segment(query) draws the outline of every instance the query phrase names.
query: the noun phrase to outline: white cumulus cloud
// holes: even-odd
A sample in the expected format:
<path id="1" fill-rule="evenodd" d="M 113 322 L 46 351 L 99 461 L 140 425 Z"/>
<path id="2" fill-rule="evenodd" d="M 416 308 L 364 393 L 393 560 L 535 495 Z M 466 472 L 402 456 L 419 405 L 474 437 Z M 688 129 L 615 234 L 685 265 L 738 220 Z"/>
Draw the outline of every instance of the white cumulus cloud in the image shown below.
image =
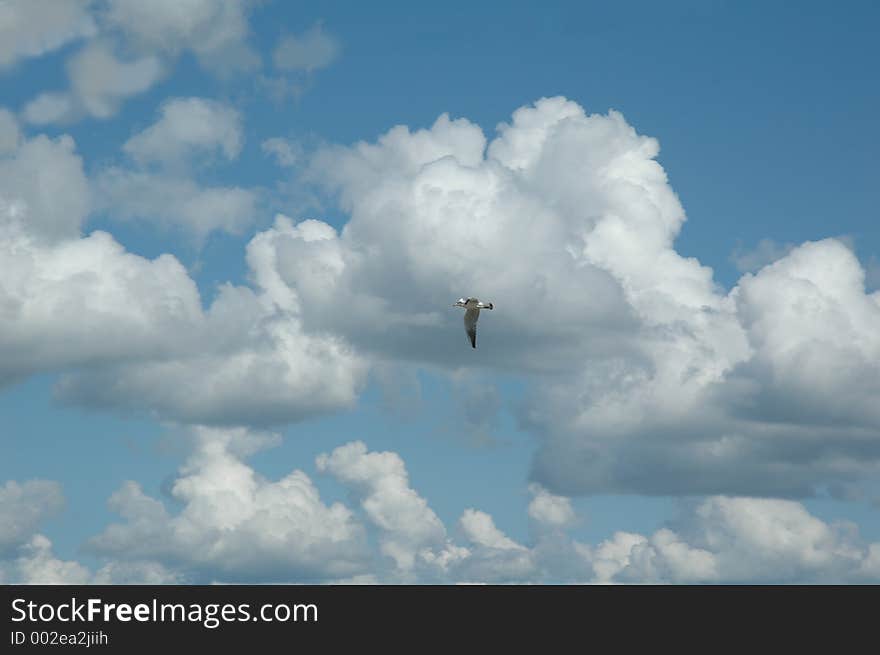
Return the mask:
<path id="1" fill-rule="evenodd" d="M 675 251 L 674 243 L 686 216 L 659 162 L 657 140 L 638 134 L 617 111 L 593 116 L 565 98 L 548 98 L 517 110 L 491 141 L 470 121 L 442 116 L 429 128 L 415 131 L 399 125 L 370 143 L 319 148 L 305 175 L 335 197 L 351 218 L 341 231 L 314 223 L 279 223 L 261 236 L 274 252 L 273 283 L 300 306 L 305 327 L 335 332 L 376 360 L 453 368 L 469 366 L 524 375 L 535 384 L 520 416 L 523 425 L 542 436 L 533 477 L 554 494 L 608 492 L 795 495 L 813 493 L 818 485 L 857 480 L 880 470 L 880 432 L 871 398 L 877 393 L 876 313 L 878 295 L 864 293 L 864 271 L 851 251 L 835 239 L 800 245 L 727 291 L 715 284 L 711 269 Z M 474 294 L 494 301 L 497 309 L 481 320 L 481 349 L 463 349 L 459 314 L 448 310 L 450 299 Z"/>
<path id="2" fill-rule="evenodd" d="M 94 406 L 149 412 L 166 419 L 198 423 L 266 426 L 352 405 L 370 367 L 430 367 L 433 371 L 471 369 L 517 375 L 531 384 L 518 419 L 540 438 L 532 478 L 552 495 L 610 492 L 721 495 L 807 496 L 824 484 L 855 484 L 880 470 L 880 415 L 877 410 L 879 295 L 865 292 L 863 267 L 850 249 L 835 238 L 802 244 L 743 278 L 730 292 L 717 286 L 708 268 L 674 250 L 686 215 L 658 161 L 657 140 L 638 134 L 619 113 L 591 114 L 565 98 L 547 98 L 517 110 L 490 141 L 475 123 L 443 115 L 427 129 L 393 128 L 371 143 L 321 147 L 304 164 L 305 177 L 336 198 L 350 218 L 342 230 L 316 219 L 277 217 L 274 226 L 255 235 L 246 250 L 251 286 L 224 286 L 212 306 L 205 310 L 172 259 L 161 259 L 167 289 L 117 305 L 137 315 L 132 303 L 157 304 L 161 318 L 132 333 L 127 322 L 100 322 L 106 332 L 125 325 L 125 336 L 63 354 L 65 340 L 55 338 L 92 319 L 89 311 L 26 348 L 30 320 L 20 307 L 44 306 L 31 298 L 46 284 L 58 293 L 104 279 L 91 258 L 114 247 L 106 235 L 50 245 L 76 235 L 89 202 L 66 212 L 45 184 L 27 186 L 48 151 L 73 154 L 70 140 L 31 139 L 0 162 L 23 181 L 3 189 L 3 220 L 27 235 L 28 248 L 15 247 L 15 273 L 2 288 L 0 308 L 10 319 L 2 336 L 18 373 L 47 366 L 100 361 L 104 365 L 71 372 L 60 387 L 62 397 Z M 128 150 L 144 167 L 107 169 L 96 185 L 100 198 L 121 217 L 148 216 L 201 229 L 242 230 L 250 196 L 228 189 L 204 189 L 188 178 L 175 179 L 165 163 L 201 151 L 234 153 L 240 144 L 231 114 L 213 104 L 208 112 L 231 119 L 203 132 L 172 129 L 190 109 L 210 106 L 191 99 L 166 106 L 154 126 L 131 138 Z M 459 314 L 450 301 L 470 293 L 494 301 L 497 309 L 481 318 L 481 348 L 466 349 Z M 60 274 L 42 266 L 63 252 L 78 263 Z M 494 427 L 492 412 L 472 416 L 471 427 L 484 436 Z M 23 267 L 31 248 L 51 248 L 32 268 Z M 70 156 L 70 171 L 47 180 L 78 179 L 82 169 Z M 153 200 L 174 198 L 175 215 L 165 215 Z M 121 255 L 111 260 L 149 270 L 141 259 Z M 482 398 L 497 409 L 498 397 L 489 386 Z M 81 197 L 76 183 L 66 196 Z"/>
<path id="3" fill-rule="evenodd" d="M 859 583 L 880 581 L 880 543 L 866 543 L 853 523 L 822 521 L 796 501 L 749 497 L 713 496 L 681 505 L 679 515 L 651 534 L 618 532 L 594 545 L 578 541 L 568 531 L 576 519 L 568 498 L 553 495 L 532 484 L 529 509 L 532 531 L 522 543 L 502 532 L 491 515 L 473 507 L 464 510 L 454 530 L 448 531 L 426 500 L 411 486 L 405 464 L 398 453 L 370 451 L 362 441 L 349 442 L 315 459 L 318 471 L 332 476 L 351 492 L 354 508 L 339 502 L 325 504 L 307 473 L 297 469 L 275 481 L 262 477 L 244 460 L 253 453 L 278 442 L 278 435 L 244 429 L 192 427 L 182 435 L 193 450 L 169 487 L 176 509 L 148 495 L 135 482 L 127 482 L 110 497 L 109 506 L 122 518 L 88 541 L 87 548 L 103 560 L 96 570 L 54 556 L 49 539 L 36 531 L 40 522 L 58 510 L 62 501 L 58 484 L 46 481 L 10 482 L 0 489 L 0 529 L 8 545 L 0 556 L 0 579 L 8 583 L 122 583 L 155 584 L 188 582 L 469 583 Z"/>
<path id="4" fill-rule="evenodd" d="M 54 140 L 39 136 L 21 143 L 18 149 L 0 159 L 0 264 L 5 272 L 0 284 L 0 384 L 9 384 L 36 372 L 67 369 L 69 376 L 60 384 L 59 395 L 85 403 L 157 414 L 164 418 L 203 423 L 276 424 L 352 405 L 366 373 L 365 363 L 343 340 L 333 335 L 308 334 L 287 299 L 272 289 L 272 280 L 259 276 L 255 287 L 224 285 L 209 308 L 204 308 L 196 285 L 177 259 L 167 254 L 151 260 L 129 253 L 106 232 L 80 233 L 90 205 L 88 185 L 72 140 L 65 135 Z M 256 241 L 250 248 L 249 259 L 254 270 L 269 268 L 268 255 Z"/>
<path id="5" fill-rule="evenodd" d="M 89 543 L 95 552 L 117 559 L 141 561 L 157 561 L 186 572 L 190 579 L 202 580 L 283 582 L 293 580 L 318 580 L 348 576 L 362 572 L 365 555 L 362 530 L 349 509 L 338 503 L 327 505 L 322 502 L 314 485 L 305 473 L 296 469 L 276 482 L 264 479 L 234 454 L 235 441 L 249 437 L 245 431 L 219 431 L 196 427 L 196 450 L 181 470 L 171 489 L 171 494 L 183 507 L 172 515 L 161 502 L 144 494 L 136 483 L 128 482 L 111 497 L 109 506 L 123 517 L 124 522 L 111 525 Z"/>
<path id="6" fill-rule="evenodd" d="M 319 471 L 330 474 L 357 494 L 363 509 L 372 524 L 380 530 L 381 552 L 394 560 L 397 569 L 409 573 L 416 565 L 416 558 L 421 551 L 442 550 L 446 540 L 446 531 L 442 523 L 423 497 L 410 487 L 407 472 L 402 459 L 394 452 L 369 452 L 363 442 L 353 442 L 335 449 L 332 453 L 319 456 L 316 463 Z"/>
<path id="7" fill-rule="evenodd" d="M 785 500 L 715 496 L 706 499 L 679 520 L 676 529 L 662 528 L 649 537 L 621 532 L 592 549 L 590 556 L 598 578 L 603 581 L 643 582 L 816 583 L 868 581 L 877 574 L 871 570 L 870 556 L 876 545 L 862 543 L 854 526 L 845 524 L 830 525 L 809 514 L 800 503 Z"/>

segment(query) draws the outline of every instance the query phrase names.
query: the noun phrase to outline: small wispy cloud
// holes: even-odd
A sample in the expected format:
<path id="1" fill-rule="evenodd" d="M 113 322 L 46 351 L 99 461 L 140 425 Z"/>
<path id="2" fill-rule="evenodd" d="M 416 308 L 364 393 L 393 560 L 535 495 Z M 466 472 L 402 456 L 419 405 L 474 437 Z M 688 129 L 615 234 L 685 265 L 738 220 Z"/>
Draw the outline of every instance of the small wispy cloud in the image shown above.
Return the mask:
<path id="1" fill-rule="evenodd" d="M 294 71 L 303 71 L 310 73 L 316 70 L 328 67 L 340 56 L 342 49 L 339 40 L 331 34 L 325 32 L 321 23 L 318 23 L 300 35 L 285 35 L 279 41 L 273 54 L 273 63 L 278 70 L 289 72 Z"/>
<path id="2" fill-rule="evenodd" d="M 770 238 L 762 238 L 753 249 L 737 247 L 730 256 L 730 260 L 740 273 L 750 273 L 756 271 L 788 254 L 796 246 L 791 243 L 780 244 Z"/>

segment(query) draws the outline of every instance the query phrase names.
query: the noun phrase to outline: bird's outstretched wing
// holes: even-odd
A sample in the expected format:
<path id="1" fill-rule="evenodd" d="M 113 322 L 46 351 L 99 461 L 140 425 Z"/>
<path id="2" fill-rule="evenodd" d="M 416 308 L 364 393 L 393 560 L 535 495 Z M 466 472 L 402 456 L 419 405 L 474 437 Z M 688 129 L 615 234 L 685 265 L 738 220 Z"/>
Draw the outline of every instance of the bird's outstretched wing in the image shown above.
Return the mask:
<path id="1" fill-rule="evenodd" d="M 466 332 L 473 348 L 476 348 L 476 327 L 480 309 L 472 308 L 466 310 L 464 317 L 464 323 Z"/>

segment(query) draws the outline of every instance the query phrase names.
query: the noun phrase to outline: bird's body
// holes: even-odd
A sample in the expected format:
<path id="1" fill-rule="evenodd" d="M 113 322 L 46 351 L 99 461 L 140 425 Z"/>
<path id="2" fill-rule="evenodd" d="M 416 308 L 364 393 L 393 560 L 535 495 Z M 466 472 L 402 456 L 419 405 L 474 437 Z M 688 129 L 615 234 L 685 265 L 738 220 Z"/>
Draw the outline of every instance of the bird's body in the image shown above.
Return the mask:
<path id="1" fill-rule="evenodd" d="M 464 323 L 466 332 L 472 346 L 472 348 L 476 348 L 476 327 L 481 309 L 485 309 L 492 310 L 494 307 L 493 303 L 485 303 L 481 302 L 476 298 L 470 297 L 466 299 L 462 298 L 457 301 L 454 306 L 465 308 Z"/>

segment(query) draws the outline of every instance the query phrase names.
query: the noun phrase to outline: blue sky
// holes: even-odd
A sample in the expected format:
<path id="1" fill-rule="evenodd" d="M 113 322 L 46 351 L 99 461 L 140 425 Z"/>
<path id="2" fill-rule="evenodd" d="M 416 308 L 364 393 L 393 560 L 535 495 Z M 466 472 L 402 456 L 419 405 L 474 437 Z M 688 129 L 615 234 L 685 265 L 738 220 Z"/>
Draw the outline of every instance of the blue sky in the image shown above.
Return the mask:
<path id="1" fill-rule="evenodd" d="M 874 581 L 880 576 L 880 418 L 875 407 L 880 235 L 876 228 L 878 11 L 872 3 L 586 2 L 427 5 L 205 0 L 180 11 L 123 0 L 10 0 L 0 16 L 0 222 L 5 280 L 0 285 L 0 409 L 3 419 L 0 492 L 0 578 L 13 581 L 729 582 Z M 452 301 L 471 294 L 496 302 L 480 319 L 480 348 L 471 351 Z"/>

